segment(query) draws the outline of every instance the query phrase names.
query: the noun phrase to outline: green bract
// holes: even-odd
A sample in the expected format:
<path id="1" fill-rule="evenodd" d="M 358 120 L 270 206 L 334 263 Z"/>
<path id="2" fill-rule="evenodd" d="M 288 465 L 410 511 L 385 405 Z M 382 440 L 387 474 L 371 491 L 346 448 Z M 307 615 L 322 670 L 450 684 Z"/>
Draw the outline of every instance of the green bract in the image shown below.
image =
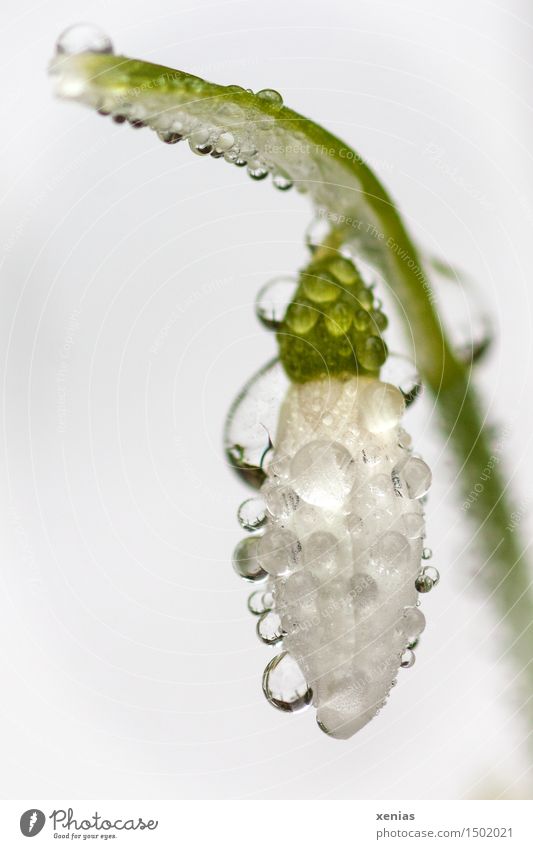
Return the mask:
<path id="1" fill-rule="evenodd" d="M 388 323 L 375 300 L 372 289 L 366 285 L 352 262 L 331 251 L 322 251 L 301 274 L 296 292 L 277 334 L 281 360 L 288 375 L 294 382 L 302 382 L 328 375 L 334 376 L 360 374 L 377 375 L 387 356 L 387 347 L 380 335 Z"/>

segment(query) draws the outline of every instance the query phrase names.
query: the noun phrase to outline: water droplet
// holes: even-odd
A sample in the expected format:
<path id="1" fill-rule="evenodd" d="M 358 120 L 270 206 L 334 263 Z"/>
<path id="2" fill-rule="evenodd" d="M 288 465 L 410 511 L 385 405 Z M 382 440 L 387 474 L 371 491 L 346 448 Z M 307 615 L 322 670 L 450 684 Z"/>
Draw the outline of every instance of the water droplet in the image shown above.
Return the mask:
<path id="1" fill-rule="evenodd" d="M 274 527 L 267 530 L 265 534 L 260 538 L 257 550 L 257 555 L 262 568 L 267 572 L 274 576 L 287 575 L 303 565 L 302 546 L 294 533 L 286 529 L 278 529 Z"/>
<path id="2" fill-rule="evenodd" d="M 426 560 L 430 560 L 433 554 L 432 549 L 427 547 L 425 547 L 422 552 L 422 559 Z"/>
<path id="3" fill-rule="evenodd" d="M 265 501 L 260 497 L 253 497 L 244 501 L 240 506 L 238 510 L 238 519 L 239 523 L 244 530 L 251 531 L 255 531 L 262 527 L 266 522 Z"/>
<path id="4" fill-rule="evenodd" d="M 99 28 L 89 23 L 81 23 L 72 26 L 64 30 L 59 37 L 56 44 L 56 53 L 64 55 L 73 55 L 88 52 L 94 53 L 113 54 L 113 46 L 109 37 Z"/>
<path id="5" fill-rule="evenodd" d="M 409 457 L 401 469 L 401 474 L 406 485 L 409 498 L 414 499 L 420 499 L 427 493 L 431 485 L 432 476 L 429 467 L 422 459 L 414 457 Z"/>
<path id="6" fill-rule="evenodd" d="M 248 599 L 247 605 L 250 612 L 255 615 L 260 615 L 271 609 L 274 605 L 274 601 L 271 593 L 262 589 L 252 592 Z"/>
<path id="7" fill-rule="evenodd" d="M 408 539 L 417 539 L 423 536 L 424 530 L 424 519 L 423 515 L 419 513 L 410 512 L 403 514 L 402 521 L 405 533 Z"/>
<path id="8" fill-rule="evenodd" d="M 262 100 L 267 101 L 271 105 L 277 108 L 281 108 L 283 105 L 283 99 L 280 93 L 275 90 L 271 89 L 262 89 L 256 93 L 256 97 L 260 98 Z"/>
<path id="9" fill-rule="evenodd" d="M 231 406 L 227 416 L 224 431 L 224 444 L 227 458 L 231 466 L 245 482 L 255 488 L 260 488 L 266 476 L 263 466 L 270 444 L 268 435 L 276 431 L 279 409 L 290 383 L 282 366 L 277 358 L 268 363 L 249 380 Z"/>
<path id="10" fill-rule="evenodd" d="M 415 663 L 416 657 L 412 649 L 407 648 L 403 653 L 401 657 L 401 668 L 407 669 L 412 667 Z"/>
<path id="11" fill-rule="evenodd" d="M 297 282 L 294 278 L 282 276 L 269 281 L 260 289 L 255 302 L 255 306 L 256 316 L 263 325 L 269 329 L 274 330 L 278 330 L 282 322 L 289 304 L 292 300 L 296 290 Z"/>
<path id="12" fill-rule="evenodd" d="M 490 349 L 495 335 L 493 322 L 482 294 L 471 277 L 463 272 L 453 268 L 447 263 L 439 261 L 434 257 L 429 257 L 428 261 L 437 275 L 437 283 L 435 287 L 440 315 L 451 339 L 451 343 L 458 358 L 468 365 L 473 365 L 480 361 Z"/>
<path id="13" fill-rule="evenodd" d="M 370 553 L 373 568 L 377 574 L 390 578 L 397 578 L 402 576 L 409 561 L 411 554 L 411 549 L 408 541 L 404 535 L 394 531 L 386 531 L 372 547 Z"/>
<path id="14" fill-rule="evenodd" d="M 357 359 L 362 367 L 370 371 L 378 371 L 387 358 L 387 348 L 385 343 L 379 336 L 371 335 L 357 342 L 355 347 Z"/>
<path id="15" fill-rule="evenodd" d="M 257 557 L 260 538 L 256 537 L 247 537 L 237 544 L 233 554 L 233 566 L 237 574 L 245 580 L 252 582 L 263 580 L 267 577 L 266 572 L 262 569 Z"/>
<path id="16" fill-rule="evenodd" d="M 232 164 L 236 164 L 236 162 L 239 157 L 239 153 L 238 148 L 233 148 L 224 154 L 224 160 Z"/>
<path id="17" fill-rule="evenodd" d="M 278 190 L 285 191 L 289 190 L 293 185 L 293 181 L 287 176 L 280 172 L 278 172 L 273 175 L 273 184 Z"/>
<path id="18" fill-rule="evenodd" d="M 435 587 L 439 583 L 440 579 L 440 574 L 438 570 L 434 567 L 428 566 L 430 567 L 425 567 L 423 571 L 423 575 L 431 579 Z"/>
<path id="19" fill-rule="evenodd" d="M 283 631 L 279 615 L 273 610 L 269 610 L 262 614 L 257 623 L 257 634 L 262 641 L 269 645 L 274 645 L 283 639 Z"/>
<path id="20" fill-rule="evenodd" d="M 270 514 L 281 523 L 286 522 L 298 508 L 300 500 L 297 494 L 290 486 L 284 485 L 273 485 L 263 490 L 265 497 L 267 507 Z"/>
<path id="21" fill-rule="evenodd" d="M 398 446 L 406 450 L 410 450 L 412 446 L 412 439 L 411 435 L 406 432 L 403 428 L 400 428 L 398 438 Z M 406 407 L 408 404 L 406 401 Z"/>
<path id="22" fill-rule="evenodd" d="M 261 160 L 255 158 L 249 159 L 247 171 L 249 176 L 253 179 L 257 181 L 265 179 L 269 175 L 269 170 L 266 166 Z"/>
<path id="23" fill-rule="evenodd" d="M 338 257 L 331 262 L 329 266 L 330 271 L 339 282 L 346 286 L 351 286 L 355 284 L 362 284 L 362 279 L 352 261 L 344 257 Z"/>
<path id="24" fill-rule="evenodd" d="M 210 154 L 213 150 L 213 146 L 210 140 L 210 132 L 207 130 L 197 130 L 189 135 L 189 145 L 191 150 L 196 154 L 202 156 Z"/>
<path id="25" fill-rule="evenodd" d="M 305 273 L 302 276 L 302 286 L 303 290 L 309 299 L 319 304 L 331 302 L 338 299 L 342 290 L 338 283 L 326 272 L 323 272 L 315 274 Z"/>
<path id="26" fill-rule="evenodd" d="M 352 322 L 352 312 L 349 306 L 345 302 L 336 303 L 327 309 L 324 317 L 325 325 L 329 333 L 334 337 L 338 337 L 346 334 L 350 327 Z"/>
<path id="27" fill-rule="evenodd" d="M 403 416 L 405 405 L 401 392 L 393 385 L 379 381 L 373 381 L 364 389 L 361 402 L 363 413 L 363 419 L 366 426 L 372 433 L 381 433 L 397 426 Z"/>
<path id="28" fill-rule="evenodd" d="M 315 440 L 308 443 L 299 450 L 292 459 L 290 472 L 294 489 L 303 500 L 310 504 L 328 509 L 335 509 L 343 503 L 350 491 L 354 483 L 356 474 L 356 465 L 351 455 L 344 446 L 339 443 Z"/>
<path id="29" fill-rule="evenodd" d="M 159 131 L 158 136 L 164 143 L 172 145 L 177 143 L 183 139 L 182 135 L 176 132 L 168 131 Z"/>
<path id="30" fill-rule="evenodd" d="M 304 709 L 311 703 L 313 695 L 299 666 L 288 652 L 283 652 L 271 660 L 266 667 L 263 675 L 262 686 L 265 697 L 271 705 L 284 712 L 294 712 Z"/>
<path id="31" fill-rule="evenodd" d="M 404 607 L 402 616 L 398 625 L 407 646 L 415 642 L 420 637 L 426 626 L 426 621 L 423 613 L 415 606 Z"/>
<path id="32" fill-rule="evenodd" d="M 299 335 L 304 335 L 312 330 L 319 318 L 319 313 L 317 309 L 308 304 L 301 302 L 296 303 L 291 303 L 286 313 L 285 320 L 290 330 Z"/>
<path id="33" fill-rule="evenodd" d="M 433 589 L 434 583 L 432 579 L 427 575 L 423 573 L 419 574 L 415 581 L 415 587 L 418 592 L 424 594 L 429 592 Z"/>
<path id="34" fill-rule="evenodd" d="M 397 386 L 402 393 L 404 397 L 406 407 L 409 407 L 422 393 L 422 383 L 421 378 L 414 364 L 410 358 L 401 354 L 394 353 L 390 353 L 380 372 L 380 380 Z"/>
<path id="35" fill-rule="evenodd" d="M 234 144 L 235 140 L 233 134 L 226 131 L 219 134 L 215 144 L 215 150 L 223 154 L 227 154 Z"/>
<path id="36" fill-rule="evenodd" d="M 369 312 L 363 309 L 357 309 L 353 317 L 353 322 L 355 327 L 357 331 L 363 332 L 368 331 L 371 325 L 371 320 Z"/>

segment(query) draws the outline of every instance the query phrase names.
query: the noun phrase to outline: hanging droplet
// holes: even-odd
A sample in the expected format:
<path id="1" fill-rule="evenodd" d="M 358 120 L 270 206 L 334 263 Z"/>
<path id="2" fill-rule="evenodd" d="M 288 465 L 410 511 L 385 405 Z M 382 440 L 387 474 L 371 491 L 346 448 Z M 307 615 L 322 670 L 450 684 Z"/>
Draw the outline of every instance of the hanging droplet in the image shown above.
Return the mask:
<path id="1" fill-rule="evenodd" d="M 272 706 L 284 712 L 295 712 L 303 709 L 310 705 L 313 697 L 312 691 L 308 686 L 300 667 L 288 652 L 283 652 L 271 660 L 266 667 L 263 675 L 262 686 L 265 697 Z"/>
<path id="2" fill-rule="evenodd" d="M 220 134 L 217 139 L 215 145 L 215 150 L 223 154 L 227 154 L 233 146 L 235 141 L 233 134 L 229 132 L 225 131 Z"/>
<path id="3" fill-rule="evenodd" d="M 274 604 L 273 594 L 263 589 L 252 592 L 248 599 L 247 605 L 250 612 L 255 615 L 260 615 L 271 609 Z"/>
<path id="4" fill-rule="evenodd" d="M 283 105 L 283 99 L 280 93 L 275 90 L 271 89 L 262 89 L 256 93 L 256 97 L 267 102 L 271 105 L 277 108 L 281 108 Z"/>
<path id="5" fill-rule="evenodd" d="M 232 468 L 252 487 L 259 489 L 266 477 L 263 467 L 271 444 L 269 434 L 275 434 L 279 409 L 290 382 L 277 358 L 268 363 L 248 381 L 231 406 L 226 419 L 224 434 L 224 445 L 227 458 Z"/>
<path id="6" fill-rule="evenodd" d="M 434 583 L 431 577 L 422 572 L 420 575 L 418 575 L 415 581 L 415 587 L 418 592 L 424 594 L 429 592 L 433 589 Z"/>
<path id="7" fill-rule="evenodd" d="M 269 610 L 261 615 L 257 623 L 257 633 L 260 639 L 265 643 L 269 645 L 273 645 L 279 642 L 283 637 L 283 631 L 279 615 L 273 610 Z"/>
<path id="8" fill-rule="evenodd" d="M 263 580 L 268 576 L 262 568 L 257 558 L 259 537 L 247 537 L 240 542 L 236 547 L 233 554 L 233 566 L 237 574 L 247 581 L 254 582 Z"/>
<path id="9" fill-rule="evenodd" d="M 286 191 L 293 187 L 293 181 L 287 176 L 280 172 L 278 172 L 273 175 L 273 184 L 278 190 L 282 191 Z"/>
<path id="10" fill-rule="evenodd" d="M 410 456 L 400 470 L 406 485 L 409 498 L 414 499 L 420 499 L 427 493 L 431 485 L 432 476 L 431 471 L 427 465 L 422 459 Z"/>
<path id="11" fill-rule="evenodd" d="M 158 136 L 164 143 L 172 145 L 177 143 L 183 139 L 182 135 L 176 132 L 168 131 L 159 131 Z"/>
<path id="12" fill-rule="evenodd" d="M 416 657 L 412 649 L 407 648 L 403 653 L 401 657 L 401 668 L 407 669 L 412 667 L 415 663 Z"/>
<path id="13" fill-rule="evenodd" d="M 467 365 L 473 365 L 480 361 L 490 349 L 495 335 L 493 323 L 481 293 L 470 276 L 442 261 L 430 256 L 426 260 L 436 274 L 437 284 L 434 289 L 437 296 L 439 311 L 457 357 Z"/>
<path id="14" fill-rule="evenodd" d="M 64 30 L 59 37 L 56 44 L 56 50 L 57 54 L 68 55 L 73 55 L 88 52 L 92 53 L 113 54 L 113 46 L 111 41 L 107 34 L 97 27 L 89 23 L 81 23 L 72 26 Z"/>
<path id="15" fill-rule="evenodd" d="M 422 559 L 425 560 L 430 560 L 432 556 L 433 553 L 431 548 L 425 547 L 422 551 Z"/>
<path id="16" fill-rule="evenodd" d="M 407 645 L 414 643 L 420 637 L 426 626 L 426 621 L 422 612 L 417 607 L 412 606 L 404 608 L 400 626 L 404 638 Z"/>
<path id="17" fill-rule="evenodd" d="M 244 530 L 251 531 L 255 531 L 262 527 L 266 522 L 266 511 L 264 499 L 260 497 L 253 497 L 242 502 L 238 510 L 238 519 L 239 523 Z"/>
<path id="18" fill-rule="evenodd" d="M 423 572 L 424 576 L 428 577 L 432 581 L 434 586 L 438 584 L 440 580 L 440 574 L 438 570 L 434 567 L 429 566 L 424 568 Z"/>
<path id="19" fill-rule="evenodd" d="M 210 154 L 213 150 L 213 146 L 210 140 L 210 134 L 208 130 L 197 130 L 189 135 L 189 145 L 191 150 L 196 154 L 202 156 Z"/>
<path id="20" fill-rule="evenodd" d="M 239 151 L 237 147 L 234 147 L 224 154 L 224 160 L 232 164 L 236 164 L 236 162 L 239 157 Z"/>
<path id="21" fill-rule="evenodd" d="M 271 330 L 278 330 L 282 322 L 288 306 L 291 302 L 294 296 L 298 282 L 293 278 L 288 276 L 281 276 L 268 281 L 260 290 L 255 301 L 255 309 L 256 315 L 260 322 L 266 327 Z"/>
<path id="22" fill-rule="evenodd" d="M 262 180 L 268 176 L 269 171 L 265 164 L 261 160 L 257 159 L 251 159 L 248 163 L 248 169 L 247 167 L 248 174 L 251 178 L 257 181 Z"/>
<path id="23" fill-rule="evenodd" d="M 420 375 L 410 358 L 401 354 L 393 353 L 389 353 L 386 361 L 380 371 L 380 380 L 394 385 L 398 387 L 404 397 L 406 407 L 409 407 L 422 393 L 422 383 Z"/>

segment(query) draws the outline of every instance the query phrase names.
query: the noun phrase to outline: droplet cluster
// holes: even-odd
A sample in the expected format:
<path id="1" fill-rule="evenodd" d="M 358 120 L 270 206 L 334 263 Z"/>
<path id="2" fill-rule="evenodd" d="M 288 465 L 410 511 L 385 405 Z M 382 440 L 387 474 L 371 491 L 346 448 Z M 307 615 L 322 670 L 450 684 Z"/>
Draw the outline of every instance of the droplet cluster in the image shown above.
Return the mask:
<path id="1" fill-rule="evenodd" d="M 326 375 L 342 374 L 348 372 L 358 374 L 377 374 L 388 356 L 387 346 L 382 337 L 388 322 L 371 287 L 366 284 L 352 260 L 331 252 L 320 257 L 316 256 L 301 274 L 283 318 L 276 329 L 281 360 L 289 377 L 294 381 L 302 382 Z"/>
<path id="2" fill-rule="evenodd" d="M 406 401 L 396 386 L 362 376 L 343 379 L 323 379 L 290 386 L 282 406 L 272 450 L 260 496 L 242 505 L 239 512 L 241 526 L 260 530 L 238 544 L 234 557 L 235 570 L 248 580 L 260 582 L 249 599 L 249 609 L 257 618 L 257 634 L 264 643 L 281 647 L 281 653 L 268 664 L 263 677 L 263 689 L 268 700 L 281 710 L 294 711 L 314 703 L 320 728 L 332 737 L 347 738 L 364 726 L 382 708 L 401 668 L 410 668 L 415 660 L 414 649 L 426 623 L 418 604 L 418 592 L 427 592 L 438 580 L 438 572 L 427 564 L 423 499 L 431 484 L 431 472 L 423 460 L 413 454 L 401 422 Z"/>
<path id="3" fill-rule="evenodd" d="M 153 65 L 126 60 L 118 64 L 113 73 L 114 89 L 108 92 L 99 84 L 98 73 L 91 79 L 77 62 L 68 63 L 68 58 L 89 54 L 113 54 L 113 45 L 108 36 L 94 25 L 82 23 L 70 27 L 61 34 L 56 44 L 56 56 L 51 66 L 51 73 L 55 79 L 57 93 L 61 96 L 85 102 L 118 124 L 128 123 L 136 129 L 148 127 L 156 132 L 161 141 L 172 146 L 186 140 L 191 151 L 199 156 L 219 158 L 240 168 L 246 168 L 249 177 L 259 182 L 271 175 L 273 186 L 284 192 L 293 186 L 293 180 L 283 165 L 276 163 L 277 147 L 272 138 L 276 114 L 283 106 L 282 96 L 273 89 L 263 89 L 254 93 L 234 84 L 224 89 L 233 96 L 231 101 L 220 96 L 216 102 L 203 103 L 201 98 L 189 98 L 180 106 L 175 105 L 176 94 L 170 75 L 162 73 L 160 79 L 150 79 L 141 86 L 134 83 L 136 65 L 143 64 L 148 74 Z M 173 77 L 188 94 L 200 93 L 211 84 L 189 75 L 173 72 Z M 261 117 L 250 123 L 245 120 L 244 103 L 248 112 L 253 108 L 254 101 L 267 106 L 269 114 L 260 113 Z M 168 94 L 174 94 L 174 101 L 168 102 Z M 262 140 L 258 146 L 257 130 Z M 237 104 L 244 97 L 242 108 Z"/>

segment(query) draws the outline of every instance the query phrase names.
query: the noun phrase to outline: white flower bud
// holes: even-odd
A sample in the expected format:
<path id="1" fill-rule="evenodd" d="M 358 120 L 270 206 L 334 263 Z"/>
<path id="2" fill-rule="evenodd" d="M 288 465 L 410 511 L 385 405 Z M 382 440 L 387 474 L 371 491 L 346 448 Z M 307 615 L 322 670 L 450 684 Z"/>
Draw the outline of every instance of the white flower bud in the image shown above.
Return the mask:
<path id="1" fill-rule="evenodd" d="M 393 386 L 368 378 L 327 379 L 290 386 L 280 412 L 274 449 L 263 488 L 267 508 L 264 538 L 258 546 L 258 561 L 267 574 L 283 636 L 284 663 L 274 666 L 278 674 L 295 661 L 312 692 L 320 727 L 333 737 L 348 738 L 374 717 L 386 700 L 400 666 L 411 666 L 415 656 L 401 657 L 424 629 L 424 617 L 417 607 L 418 594 L 414 583 L 420 573 L 425 520 L 419 498 L 428 490 L 432 475 L 423 460 L 412 457 L 400 422 L 405 408 L 401 392 Z M 264 686 L 266 695 L 277 707 L 291 708 L 269 689 L 268 666 Z M 306 704 L 299 679 L 297 696 L 299 707 Z"/>

